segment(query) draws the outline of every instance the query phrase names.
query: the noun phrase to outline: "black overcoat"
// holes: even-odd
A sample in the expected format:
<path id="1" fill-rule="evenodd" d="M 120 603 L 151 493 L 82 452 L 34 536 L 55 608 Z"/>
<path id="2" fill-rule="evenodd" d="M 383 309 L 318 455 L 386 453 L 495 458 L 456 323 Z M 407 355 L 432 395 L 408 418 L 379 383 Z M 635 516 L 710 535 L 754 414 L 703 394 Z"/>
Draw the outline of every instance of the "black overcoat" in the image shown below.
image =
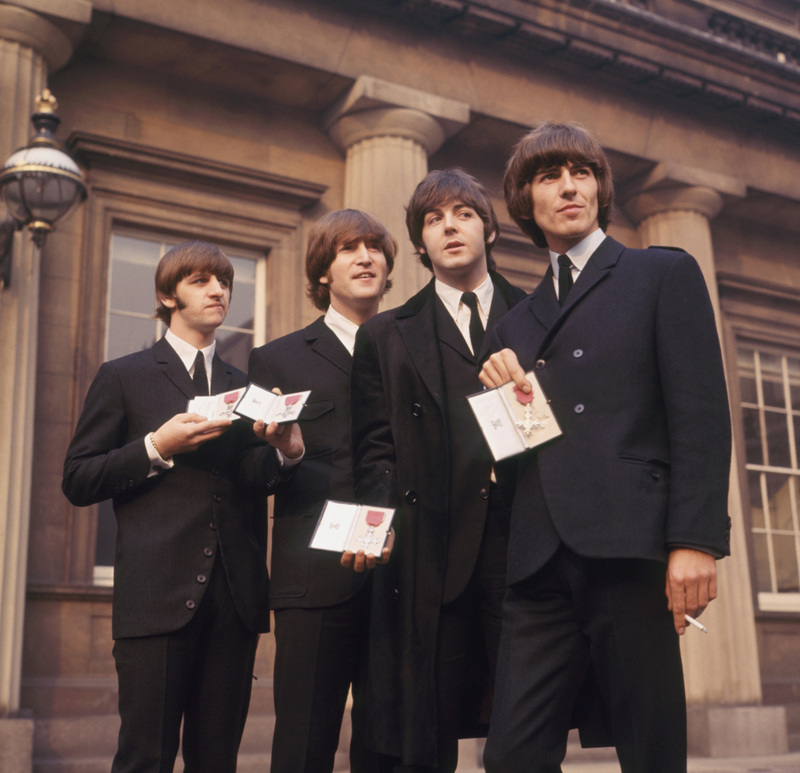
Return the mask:
<path id="1" fill-rule="evenodd" d="M 356 494 L 361 502 L 398 507 L 394 522 L 396 541 L 390 563 L 376 567 L 374 576 L 372 631 L 370 646 L 370 722 L 368 741 L 380 752 L 401 758 L 406 765 L 436 765 L 436 690 L 434 670 L 438 622 L 442 601 L 447 552 L 449 494 L 452 471 L 446 419 L 445 384 L 435 318 L 435 287 L 433 281 L 401 307 L 378 315 L 362 325 L 357 335 L 351 384 L 353 442 Z M 525 296 L 524 292 L 493 272 L 494 286 L 511 308 Z M 477 733 L 475 717 L 466 717 L 463 737 Z M 485 336 L 482 356 L 488 353 L 489 335 Z"/>

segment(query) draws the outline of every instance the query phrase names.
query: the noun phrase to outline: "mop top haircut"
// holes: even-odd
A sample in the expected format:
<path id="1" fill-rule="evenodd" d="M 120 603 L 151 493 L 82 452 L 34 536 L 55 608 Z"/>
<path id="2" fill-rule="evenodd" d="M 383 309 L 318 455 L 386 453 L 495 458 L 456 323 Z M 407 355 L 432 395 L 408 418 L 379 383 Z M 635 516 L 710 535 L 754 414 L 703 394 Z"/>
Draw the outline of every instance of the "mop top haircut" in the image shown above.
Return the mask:
<path id="1" fill-rule="evenodd" d="M 491 254 L 492 245 L 496 242 L 500 231 L 498 222 L 489 196 L 483 185 L 474 177 L 461 168 L 450 168 L 430 172 L 417 186 L 406 209 L 406 223 L 409 236 L 423 266 L 432 271 L 432 263 L 426 251 L 422 236 L 425 217 L 432 210 L 446 206 L 453 202 L 459 202 L 473 209 L 484 223 L 484 239 L 488 271 L 493 271 L 496 266 Z"/>
<path id="2" fill-rule="evenodd" d="M 227 282 L 232 293 L 234 269 L 229 259 L 219 247 L 210 243 L 201 241 L 186 241 L 170 249 L 160 260 L 155 274 L 155 286 L 157 305 L 155 317 L 170 326 L 172 310 L 165 305 L 162 299 L 173 299 L 181 309 L 181 302 L 175 296 L 177 285 L 183 279 L 196 273 L 209 274 Z"/>
<path id="3" fill-rule="evenodd" d="M 504 179 L 504 193 L 508 212 L 521 229 L 530 237 L 536 246 L 547 249 L 547 242 L 544 234 L 534 220 L 531 193 L 531 184 L 534 177 L 544 170 L 579 164 L 591 168 L 598 183 L 598 221 L 601 229 L 606 230 L 610 221 L 614 195 L 612 174 L 608 160 L 600 144 L 592 134 L 579 124 L 571 122 L 555 123 L 545 121 L 537 124 L 518 142 L 507 164 Z"/>
<path id="4" fill-rule="evenodd" d="M 387 263 L 387 274 L 391 273 L 397 251 L 397 243 L 387 230 L 376 218 L 362 211 L 351 209 L 344 209 L 328 213 L 315 223 L 310 232 L 306 257 L 307 295 L 318 310 L 327 311 L 330 305 L 330 290 L 328 284 L 321 283 L 320 279 L 326 275 L 338 252 L 344 245 L 363 241 L 367 244 L 377 244 L 382 251 Z M 387 279 L 384 293 L 392 287 L 391 279 Z"/>

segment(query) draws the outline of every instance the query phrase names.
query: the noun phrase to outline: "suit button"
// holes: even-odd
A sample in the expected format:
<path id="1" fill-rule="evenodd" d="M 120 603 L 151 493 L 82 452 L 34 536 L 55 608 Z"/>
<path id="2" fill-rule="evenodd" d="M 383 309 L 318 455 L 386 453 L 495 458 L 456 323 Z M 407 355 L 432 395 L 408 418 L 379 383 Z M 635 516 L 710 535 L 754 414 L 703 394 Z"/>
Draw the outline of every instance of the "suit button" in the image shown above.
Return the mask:
<path id="1" fill-rule="evenodd" d="M 198 582 L 202 584 L 206 582 L 208 578 L 204 575 L 200 574 L 196 578 Z"/>
<path id="2" fill-rule="evenodd" d="M 422 414 L 422 406 L 418 403 L 414 403 L 412 409 L 412 413 L 414 417 L 420 417 Z"/>
<path id="3" fill-rule="evenodd" d="M 215 468 L 211 470 L 212 474 L 212 475 L 217 476 L 220 474 L 218 469 Z"/>
<path id="4" fill-rule="evenodd" d="M 210 548 L 206 547 L 203 552 L 205 556 L 210 557 L 213 555 L 213 550 Z"/>
<path id="5" fill-rule="evenodd" d="M 582 349 L 575 349 L 573 353 L 573 357 L 578 358 L 582 357 L 584 353 Z"/>
<path id="6" fill-rule="evenodd" d="M 652 470 L 651 473 L 653 479 L 656 480 L 660 480 L 661 478 L 661 472 L 657 470 Z"/>
<path id="7" fill-rule="evenodd" d="M 214 494 L 213 496 L 213 500 L 215 503 L 219 503 L 222 501 L 222 497 L 218 494 Z"/>
<path id="8" fill-rule="evenodd" d="M 408 504 L 415 504 L 417 501 L 417 493 L 412 490 L 408 490 L 405 494 L 405 499 Z"/>
<path id="9" fill-rule="evenodd" d="M 483 499 L 488 499 L 489 495 L 489 488 L 487 487 L 483 487 L 480 491 L 480 497 Z"/>
<path id="10" fill-rule="evenodd" d="M 211 522 L 209 525 L 212 530 L 216 530 L 217 526 L 216 526 L 215 522 Z"/>
<path id="11" fill-rule="evenodd" d="M 187 600 L 186 603 L 186 607 L 191 610 L 195 609 L 196 605 L 196 603 L 192 600 Z"/>
<path id="12" fill-rule="evenodd" d="M 535 366 L 536 369 L 542 369 L 545 367 L 546 363 L 544 359 L 540 359 L 536 361 Z"/>
<path id="13" fill-rule="evenodd" d="M 400 596 L 400 591 L 398 588 L 394 588 L 392 592 L 393 596 L 395 600 L 399 600 Z"/>
<path id="14" fill-rule="evenodd" d="M 580 414 L 584 412 L 585 408 L 583 404 L 578 404 L 574 407 L 574 411 L 576 414 Z"/>

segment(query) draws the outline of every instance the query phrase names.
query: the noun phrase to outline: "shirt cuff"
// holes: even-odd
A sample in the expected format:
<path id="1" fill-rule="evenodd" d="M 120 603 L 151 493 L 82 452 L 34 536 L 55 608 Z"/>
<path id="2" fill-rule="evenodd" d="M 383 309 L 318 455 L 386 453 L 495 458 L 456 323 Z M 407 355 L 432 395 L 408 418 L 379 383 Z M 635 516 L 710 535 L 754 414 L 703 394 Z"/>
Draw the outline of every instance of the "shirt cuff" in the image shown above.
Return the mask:
<path id="1" fill-rule="evenodd" d="M 300 457 L 296 458 L 291 458 L 284 456 L 280 450 L 276 449 L 277 458 L 278 458 L 279 465 L 283 470 L 287 470 L 291 469 L 301 462 L 304 457 L 305 451 L 304 449 Z"/>
<path id="2" fill-rule="evenodd" d="M 150 432 L 144 439 L 146 451 L 151 464 L 150 470 L 147 477 L 152 477 L 159 474 L 161 471 L 171 469 L 174 465 L 174 461 L 171 457 L 167 460 L 163 459 L 158 452 L 153 441 L 153 436 Z"/>

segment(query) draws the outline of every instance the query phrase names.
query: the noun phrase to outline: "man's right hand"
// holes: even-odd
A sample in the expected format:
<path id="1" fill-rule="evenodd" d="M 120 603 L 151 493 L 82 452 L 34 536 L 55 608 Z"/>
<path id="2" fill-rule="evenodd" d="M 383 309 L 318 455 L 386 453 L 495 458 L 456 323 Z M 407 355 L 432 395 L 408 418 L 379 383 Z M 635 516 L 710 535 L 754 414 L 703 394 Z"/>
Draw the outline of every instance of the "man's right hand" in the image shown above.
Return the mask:
<path id="1" fill-rule="evenodd" d="M 174 416 L 153 433 L 154 440 L 159 454 L 165 460 L 174 455 L 196 450 L 200 446 L 210 440 L 220 437 L 232 424 L 231 420 L 227 419 L 210 420 L 198 413 L 182 413 Z"/>
<path id="2" fill-rule="evenodd" d="M 507 348 L 492 354 L 484 364 L 479 376 L 483 385 L 489 388 L 496 388 L 512 380 L 526 394 L 531 393 L 532 389 L 530 382 L 528 381 L 516 355 L 513 350 Z"/>

